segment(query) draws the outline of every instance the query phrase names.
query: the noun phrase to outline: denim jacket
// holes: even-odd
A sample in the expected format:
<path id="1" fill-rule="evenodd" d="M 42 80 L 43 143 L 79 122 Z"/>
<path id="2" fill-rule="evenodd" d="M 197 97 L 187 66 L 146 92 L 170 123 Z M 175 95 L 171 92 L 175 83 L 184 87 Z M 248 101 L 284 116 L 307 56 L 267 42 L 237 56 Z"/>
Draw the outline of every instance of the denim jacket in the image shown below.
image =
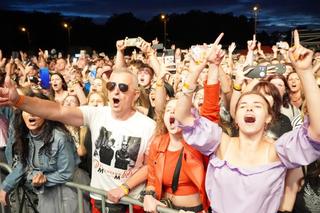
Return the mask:
<path id="1" fill-rule="evenodd" d="M 29 149 L 27 164 L 24 168 L 22 163 L 18 163 L 11 173 L 6 177 L 1 186 L 2 189 L 7 192 L 15 188 L 22 178 L 26 176 L 27 182 L 31 184 L 33 176 L 40 171 L 46 176 L 47 182 L 41 187 L 33 188 L 37 192 L 41 192 L 46 187 L 51 187 L 56 185 L 65 183 L 71 180 L 78 163 L 80 161 L 77 155 L 75 146 L 72 140 L 71 136 L 67 135 L 58 129 L 53 129 L 53 135 L 51 141 L 51 147 L 50 151 L 45 152 L 42 145 L 39 152 L 35 154 L 34 143 L 30 140 L 28 145 Z M 33 165 L 33 156 L 38 156 L 40 165 L 37 169 Z M 29 138 L 31 137 L 29 134 Z"/>

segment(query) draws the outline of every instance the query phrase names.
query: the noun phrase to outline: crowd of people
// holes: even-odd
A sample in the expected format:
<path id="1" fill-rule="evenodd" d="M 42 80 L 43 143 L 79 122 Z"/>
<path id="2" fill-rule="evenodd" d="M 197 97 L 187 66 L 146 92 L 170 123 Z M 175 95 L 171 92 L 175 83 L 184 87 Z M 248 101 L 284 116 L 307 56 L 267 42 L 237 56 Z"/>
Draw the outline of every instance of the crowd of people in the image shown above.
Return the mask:
<path id="1" fill-rule="evenodd" d="M 157 212 L 157 206 L 164 206 L 179 210 L 195 212 L 296 212 L 320 212 L 320 115 L 317 111 L 320 104 L 320 53 L 300 45 L 298 31 L 294 31 L 293 47 L 286 42 L 280 42 L 272 47 L 273 53 L 265 53 L 254 35 L 247 43 L 246 55 L 237 54 L 235 42 L 225 49 L 220 44 L 224 34 L 220 34 L 213 43 L 190 46 L 189 50 L 172 47 L 173 55 L 167 50 L 161 51 L 154 48 L 157 41 L 148 42 L 141 38 L 129 44 L 127 39 L 116 41 L 117 53 L 113 58 L 101 53 L 80 51 L 77 57 L 54 55 L 40 49 L 38 55 L 34 56 L 21 51 L 19 55 L 7 58 L 0 53 L 0 152 L 1 162 L 6 162 L 14 169 L 0 184 L 0 204 L 14 206 L 8 196 L 22 182 L 34 197 L 34 202 L 39 212 L 78 212 L 77 192 L 64 184 L 71 181 L 108 191 L 106 207 L 110 213 L 127 212 L 128 206 L 119 202 L 123 195 L 138 199 L 143 203 L 143 208 L 134 205 L 134 212 Z M 83 202 L 86 212 L 103 213 L 100 195 L 92 193 Z M 124 50 L 135 47 L 131 54 L 126 55 Z"/>

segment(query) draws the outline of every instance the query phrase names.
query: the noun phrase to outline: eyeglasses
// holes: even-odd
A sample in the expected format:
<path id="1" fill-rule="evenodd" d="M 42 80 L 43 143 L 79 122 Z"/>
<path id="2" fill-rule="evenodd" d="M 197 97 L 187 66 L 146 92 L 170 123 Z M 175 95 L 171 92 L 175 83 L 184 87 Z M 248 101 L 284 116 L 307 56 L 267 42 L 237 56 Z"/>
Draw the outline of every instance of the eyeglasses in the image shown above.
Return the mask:
<path id="1" fill-rule="evenodd" d="M 113 91 L 118 84 L 118 87 L 121 92 L 123 92 L 123 93 L 128 91 L 129 87 L 127 84 L 123 83 L 119 83 L 117 84 L 116 82 L 108 82 L 106 86 L 109 91 Z"/>

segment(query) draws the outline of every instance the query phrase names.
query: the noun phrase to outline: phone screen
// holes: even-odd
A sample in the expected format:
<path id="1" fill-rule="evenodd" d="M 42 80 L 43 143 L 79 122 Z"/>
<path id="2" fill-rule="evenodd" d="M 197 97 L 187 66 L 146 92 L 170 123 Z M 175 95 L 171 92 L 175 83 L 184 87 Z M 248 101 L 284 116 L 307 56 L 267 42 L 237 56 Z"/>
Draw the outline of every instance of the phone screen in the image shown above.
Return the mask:
<path id="1" fill-rule="evenodd" d="M 44 68 L 40 68 L 40 72 L 41 86 L 44 89 L 49 89 L 50 87 L 50 76 L 49 71 L 47 67 L 42 67 Z"/>

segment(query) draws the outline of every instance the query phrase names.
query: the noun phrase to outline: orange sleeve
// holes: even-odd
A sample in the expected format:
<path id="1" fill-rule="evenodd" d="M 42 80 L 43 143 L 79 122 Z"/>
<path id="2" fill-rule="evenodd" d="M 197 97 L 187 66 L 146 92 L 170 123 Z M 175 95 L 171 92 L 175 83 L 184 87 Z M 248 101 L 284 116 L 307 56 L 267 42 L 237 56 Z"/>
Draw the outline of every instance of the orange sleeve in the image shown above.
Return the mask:
<path id="1" fill-rule="evenodd" d="M 151 186 L 155 187 L 155 176 L 156 178 L 155 172 L 155 168 L 154 163 L 156 155 L 157 147 L 157 141 L 159 141 L 154 139 L 157 137 L 153 137 L 153 139 L 151 143 L 149 151 L 147 164 L 148 170 L 147 182 L 147 186 Z"/>
<path id="2" fill-rule="evenodd" d="M 200 109 L 200 114 L 210 120 L 217 123 L 219 122 L 219 113 L 220 109 L 219 100 L 220 89 L 220 85 L 219 83 L 211 85 L 207 85 L 207 82 L 205 82 L 204 87 L 204 102 L 201 108 Z"/>

